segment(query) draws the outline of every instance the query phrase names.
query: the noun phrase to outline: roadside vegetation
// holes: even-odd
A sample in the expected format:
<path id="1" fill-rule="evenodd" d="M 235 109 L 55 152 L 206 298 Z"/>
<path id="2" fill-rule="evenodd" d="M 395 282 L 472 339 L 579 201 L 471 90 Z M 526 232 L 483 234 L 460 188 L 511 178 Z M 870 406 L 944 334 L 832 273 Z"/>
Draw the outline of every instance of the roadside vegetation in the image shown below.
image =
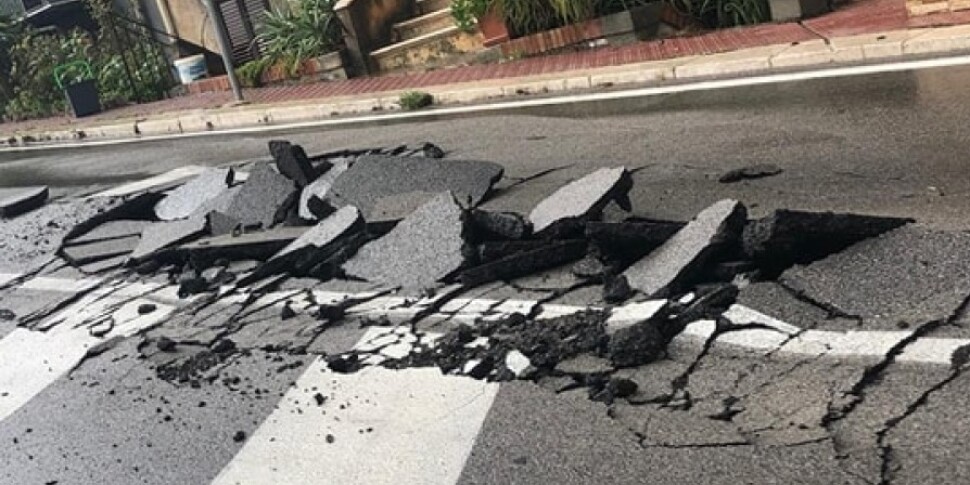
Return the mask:
<path id="1" fill-rule="evenodd" d="M 629 10 L 655 1 L 668 1 L 677 11 L 690 17 L 710 28 L 723 28 L 760 23 L 771 19 L 767 0 L 452 0 L 452 12 L 459 27 L 467 31 L 473 30 L 478 21 L 490 11 L 500 13 L 513 35 L 526 35 L 584 21 L 597 17 Z"/>
<path id="2" fill-rule="evenodd" d="M 9 18 L 0 19 L 0 118 L 7 121 L 47 117 L 64 114 L 67 108 L 64 94 L 58 87 L 54 77 L 55 67 L 74 61 L 85 61 L 90 64 L 99 89 L 102 105 L 109 108 L 135 101 L 148 101 L 160 98 L 170 78 L 169 67 L 155 45 L 147 44 L 138 47 L 143 50 L 136 63 L 130 55 L 127 68 L 135 82 L 129 80 L 124 58 L 126 46 L 118 46 L 103 27 L 97 33 L 77 29 L 64 32 L 38 31 Z M 92 0 L 87 3 L 99 25 L 106 25 L 111 7 L 110 0 Z M 82 80 L 83 70 L 66 72 L 66 82 Z"/>
<path id="3" fill-rule="evenodd" d="M 271 10 L 257 28 L 258 34 L 255 41 L 261 48 L 261 57 L 238 67 L 237 72 L 243 85 L 249 87 L 257 87 L 263 84 L 263 74 L 269 69 L 278 67 L 290 78 L 299 77 L 301 69 L 306 62 L 326 54 L 338 51 L 343 47 L 342 28 L 333 9 L 337 0 L 291 0 L 285 6 Z"/>

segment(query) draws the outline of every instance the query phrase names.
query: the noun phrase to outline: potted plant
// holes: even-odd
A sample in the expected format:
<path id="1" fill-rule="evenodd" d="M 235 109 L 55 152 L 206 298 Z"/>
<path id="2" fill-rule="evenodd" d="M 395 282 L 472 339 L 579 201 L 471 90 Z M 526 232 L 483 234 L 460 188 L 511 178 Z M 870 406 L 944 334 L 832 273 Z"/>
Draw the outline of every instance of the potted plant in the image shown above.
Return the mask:
<path id="1" fill-rule="evenodd" d="M 82 117 L 100 113 L 102 109 L 96 82 L 90 64 L 86 61 L 74 61 L 57 66 L 54 70 L 54 78 L 58 88 L 64 91 L 69 106 L 75 117 Z"/>
<path id="2" fill-rule="evenodd" d="M 501 3 L 500 1 L 486 0 L 453 0 L 451 10 L 456 22 L 460 29 L 466 32 L 472 32 L 477 27 L 484 37 L 483 44 L 489 47 L 508 41 L 510 37 Z"/>

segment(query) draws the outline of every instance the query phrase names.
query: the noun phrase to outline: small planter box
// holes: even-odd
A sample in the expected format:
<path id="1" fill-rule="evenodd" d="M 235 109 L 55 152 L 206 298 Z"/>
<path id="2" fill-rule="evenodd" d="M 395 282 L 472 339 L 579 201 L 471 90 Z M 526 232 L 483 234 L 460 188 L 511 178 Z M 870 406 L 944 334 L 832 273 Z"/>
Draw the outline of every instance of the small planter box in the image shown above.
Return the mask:
<path id="1" fill-rule="evenodd" d="M 769 0 L 769 5 L 772 21 L 791 21 L 818 16 L 831 11 L 831 0 Z"/>
<path id="2" fill-rule="evenodd" d="M 483 36 L 483 46 L 490 47 L 509 41 L 510 35 L 502 12 L 498 3 L 492 3 L 492 5 L 484 16 L 478 20 L 478 26 Z"/>
<path id="3" fill-rule="evenodd" d="M 95 80 L 91 79 L 78 82 L 64 87 L 65 94 L 72 113 L 77 118 L 93 115 L 102 112 L 97 86 Z"/>
<path id="4" fill-rule="evenodd" d="M 593 19 L 587 21 L 518 38 L 501 44 L 500 48 L 504 56 L 530 56 L 591 42 L 604 40 L 610 44 L 624 43 L 655 38 L 658 31 L 664 3 L 658 1 L 623 12 Z"/>
<path id="5" fill-rule="evenodd" d="M 640 40 L 648 40 L 656 37 L 659 28 L 661 11 L 664 4 L 660 2 L 655 2 L 623 12 L 602 17 L 597 20 L 601 23 L 603 35 L 610 43 L 629 42 Z"/>
<path id="6" fill-rule="evenodd" d="M 349 78 L 346 68 L 346 53 L 342 50 L 311 59 L 306 61 L 298 67 L 295 73 L 291 73 L 289 65 L 279 64 L 266 69 L 261 78 L 262 85 L 268 85 L 291 82 L 307 82 L 340 80 Z"/>

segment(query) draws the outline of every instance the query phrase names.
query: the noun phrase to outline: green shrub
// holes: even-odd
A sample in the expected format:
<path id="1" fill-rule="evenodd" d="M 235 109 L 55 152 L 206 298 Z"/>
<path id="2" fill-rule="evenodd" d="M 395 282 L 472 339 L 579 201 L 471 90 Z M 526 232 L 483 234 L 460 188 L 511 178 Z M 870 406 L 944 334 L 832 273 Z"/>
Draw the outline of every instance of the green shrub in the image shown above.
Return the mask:
<path id="1" fill-rule="evenodd" d="M 271 66 L 273 62 L 270 58 L 264 57 L 246 63 L 236 69 L 236 72 L 240 82 L 244 87 L 251 88 L 259 87 L 263 85 L 262 78 L 267 68 Z"/>
<path id="2" fill-rule="evenodd" d="M 256 40 L 263 48 L 264 56 L 274 61 L 283 61 L 289 63 L 291 73 L 296 71 L 307 60 L 338 50 L 342 44 L 342 29 L 333 8 L 337 0 L 291 0 L 289 8 L 277 9 L 270 12 L 259 26 Z"/>
<path id="3" fill-rule="evenodd" d="M 479 20 L 487 12 L 492 0 L 453 0 L 451 4 L 451 12 L 459 29 L 465 32 L 473 32 Z"/>
<path id="4" fill-rule="evenodd" d="M 409 111 L 424 108 L 430 106 L 434 103 L 434 98 L 430 93 L 418 91 L 409 91 L 401 94 L 400 96 L 399 103 L 403 110 Z"/>
<path id="5" fill-rule="evenodd" d="M 159 47 L 153 43 L 136 46 L 142 55 L 138 58 L 132 55 L 133 46 L 119 44 L 116 50 L 105 28 L 96 34 L 78 30 L 66 32 L 40 32 L 0 18 L 0 116 L 10 121 L 63 114 L 67 108 L 64 95 L 54 79 L 54 69 L 59 65 L 73 61 L 86 60 L 91 64 L 93 73 L 96 78 L 102 106 L 107 108 L 132 102 L 159 99 L 164 96 L 171 82 L 169 66 Z M 111 3 L 104 0 L 90 0 L 91 11 L 102 25 L 106 25 Z"/>

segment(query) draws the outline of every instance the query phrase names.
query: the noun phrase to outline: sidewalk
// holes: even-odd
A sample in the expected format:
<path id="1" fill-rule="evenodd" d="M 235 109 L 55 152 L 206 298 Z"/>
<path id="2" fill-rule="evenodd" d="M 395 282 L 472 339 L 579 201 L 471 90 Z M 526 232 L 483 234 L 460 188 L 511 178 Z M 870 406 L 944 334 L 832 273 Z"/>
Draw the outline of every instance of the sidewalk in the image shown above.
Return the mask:
<path id="1" fill-rule="evenodd" d="M 59 118 L 0 124 L 0 144 L 13 145 L 82 139 L 105 139 L 206 131 L 327 119 L 333 116 L 399 109 L 396 102 L 401 91 L 420 90 L 434 94 L 437 104 L 473 103 L 506 97 L 628 85 L 647 85 L 668 81 L 733 76 L 844 63 L 860 63 L 912 56 L 939 55 L 970 51 L 970 12 L 945 13 L 909 18 L 902 0 L 856 0 L 840 6 L 831 14 L 798 23 L 772 24 L 716 31 L 695 36 L 636 43 L 630 45 L 524 59 L 497 64 L 465 66 L 425 73 L 245 90 L 248 105 L 231 107 L 231 93 L 205 93 L 121 108 L 79 121 L 66 118 Z"/>

